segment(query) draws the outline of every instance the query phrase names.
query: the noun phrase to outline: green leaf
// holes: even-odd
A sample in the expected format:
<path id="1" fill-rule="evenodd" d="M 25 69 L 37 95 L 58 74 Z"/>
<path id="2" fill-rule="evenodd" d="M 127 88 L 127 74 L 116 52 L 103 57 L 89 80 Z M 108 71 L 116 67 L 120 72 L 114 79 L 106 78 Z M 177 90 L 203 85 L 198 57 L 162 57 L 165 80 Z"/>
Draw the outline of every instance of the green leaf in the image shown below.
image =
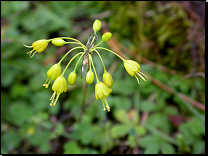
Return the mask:
<path id="1" fill-rule="evenodd" d="M 64 131 L 64 125 L 62 123 L 58 123 L 55 128 L 55 133 L 59 135 L 61 135 Z"/>
<path id="2" fill-rule="evenodd" d="M 142 102 L 141 103 L 141 110 L 144 111 L 153 111 L 157 109 L 157 105 L 156 104 L 149 101 L 144 101 Z"/>
<path id="3" fill-rule="evenodd" d="M 77 144 L 77 142 L 73 141 L 69 142 L 68 142 L 64 144 L 64 154 L 82 154 L 82 150 L 81 149 Z"/>
<path id="4" fill-rule="evenodd" d="M 201 140 L 196 142 L 195 142 L 193 146 L 193 154 L 204 154 L 205 152 L 205 141 Z"/>
<path id="5" fill-rule="evenodd" d="M 129 135 L 127 139 L 129 143 L 129 145 L 131 148 L 135 148 L 137 144 L 136 141 L 136 137 L 135 137 L 131 135 Z"/>
<path id="6" fill-rule="evenodd" d="M 153 144 L 157 144 L 157 139 L 153 136 L 146 136 L 144 137 L 143 137 L 140 143 L 141 146 L 144 147 L 148 147 L 152 145 Z"/>
<path id="7" fill-rule="evenodd" d="M 30 119 L 33 115 L 33 111 L 31 107 L 26 104 L 26 103 L 22 101 L 19 101 L 15 102 L 10 106 L 9 111 L 10 115 L 8 119 L 11 120 L 9 121 L 17 125 L 23 125 L 26 121 L 30 120 Z"/>
<path id="8" fill-rule="evenodd" d="M 110 129 L 110 133 L 113 139 L 114 137 L 114 139 L 117 138 L 121 138 L 128 134 L 131 127 L 127 127 L 126 125 L 122 125 L 118 124 L 119 125 L 115 125 Z"/>
<path id="9" fill-rule="evenodd" d="M 142 136 L 146 135 L 147 131 L 143 126 L 137 125 L 139 126 L 136 126 L 134 127 L 138 135 L 139 134 L 141 136 Z"/>
<path id="10" fill-rule="evenodd" d="M 26 93 L 27 91 L 27 87 L 24 85 L 17 84 L 13 86 L 12 85 L 11 92 L 11 96 L 15 98 L 18 97 L 23 97 L 27 95 Z"/>
<path id="11" fill-rule="evenodd" d="M 128 76 L 124 79 L 115 81 L 113 86 L 112 89 L 114 93 L 119 93 L 125 95 L 129 95 L 134 93 L 137 88 L 141 88 L 140 87 L 137 83 L 136 79 L 135 78 L 130 76 L 131 75 L 126 75 Z"/>
<path id="12" fill-rule="evenodd" d="M 145 149 L 143 154 L 158 154 L 159 152 L 159 146 L 156 144 L 150 144 L 150 146 Z"/>
<path id="13" fill-rule="evenodd" d="M 112 101 L 115 107 L 119 109 L 129 110 L 131 107 L 131 102 L 128 97 L 122 96 L 118 96 L 120 97 L 113 97 L 113 100 Z"/>
<path id="14" fill-rule="evenodd" d="M 14 150 L 16 148 L 20 145 L 21 140 L 19 136 L 14 129 L 10 129 L 12 130 L 7 131 L 7 133 L 3 134 L 2 137 L 2 144 L 5 150 L 8 151 Z"/>
<path id="15" fill-rule="evenodd" d="M 164 154 L 174 154 L 175 152 L 175 150 L 173 146 L 167 143 L 162 143 L 161 146 L 161 153 Z"/>
<path id="16" fill-rule="evenodd" d="M 131 122 L 126 111 L 122 109 L 115 111 L 114 115 L 116 119 L 120 122 L 124 124 L 128 124 L 127 125 L 131 124 Z"/>
<path id="17" fill-rule="evenodd" d="M 189 126 L 192 133 L 197 136 L 204 135 L 205 133 L 205 129 L 204 122 L 198 119 L 198 118 L 194 118 L 196 119 L 190 123 L 190 126 Z"/>

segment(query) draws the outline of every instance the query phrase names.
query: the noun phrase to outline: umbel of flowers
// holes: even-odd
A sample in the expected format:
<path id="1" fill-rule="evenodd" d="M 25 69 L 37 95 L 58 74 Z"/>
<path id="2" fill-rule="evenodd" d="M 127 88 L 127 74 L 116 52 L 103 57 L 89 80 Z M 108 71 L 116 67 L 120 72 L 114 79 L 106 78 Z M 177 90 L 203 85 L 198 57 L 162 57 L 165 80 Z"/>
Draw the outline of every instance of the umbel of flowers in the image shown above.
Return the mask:
<path id="1" fill-rule="evenodd" d="M 106 99 L 112 91 L 113 79 L 109 72 L 107 72 L 104 63 L 100 54 L 98 50 L 104 50 L 109 52 L 119 57 L 123 61 L 124 67 L 131 77 L 135 77 L 139 84 L 139 79 L 145 80 L 146 75 L 140 71 L 140 65 L 136 62 L 132 60 L 126 60 L 113 51 L 106 48 L 100 47 L 99 46 L 103 41 L 106 42 L 110 40 L 112 35 L 109 31 L 102 35 L 102 39 L 99 43 L 95 45 L 95 43 L 98 39 L 98 36 L 95 34 L 101 29 L 101 21 L 95 20 L 93 24 L 93 28 L 94 32 L 89 38 L 86 45 L 82 44 L 81 42 L 76 39 L 69 37 L 61 37 L 50 39 L 43 39 L 33 42 L 32 46 L 28 46 L 24 45 L 25 46 L 33 49 L 27 53 L 32 58 L 36 52 L 40 53 L 44 51 L 47 47 L 49 42 L 56 46 L 62 46 L 66 44 L 73 44 L 78 45 L 67 52 L 60 61 L 52 66 L 47 72 L 47 78 L 46 82 L 42 85 L 46 88 L 48 88 L 52 80 L 55 80 L 52 86 L 53 93 L 50 99 L 51 101 L 50 106 L 55 106 L 60 95 L 62 93 L 67 91 L 67 82 L 64 75 L 66 70 L 74 59 L 79 56 L 79 58 L 75 66 L 73 71 L 68 75 L 68 84 L 73 85 L 76 81 L 77 76 L 76 72 L 77 66 L 82 58 L 81 76 L 82 78 L 82 74 L 86 65 L 88 66 L 88 70 L 85 77 L 88 84 L 92 84 L 94 80 L 94 76 L 96 78 L 95 93 L 95 97 L 98 101 L 98 97 L 102 101 L 104 110 L 110 111 L 110 108 Z M 93 51 L 98 55 L 103 66 L 104 71 L 102 77 L 103 83 L 99 80 L 93 61 Z M 80 49 L 80 52 L 73 56 L 66 66 L 62 72 L 61 65 L 62 61 L 66 58 L 68 54 L 69 54 L 76 49 Z M 70 40 L 70 42 L 64 41 L 66 40 Z"/>

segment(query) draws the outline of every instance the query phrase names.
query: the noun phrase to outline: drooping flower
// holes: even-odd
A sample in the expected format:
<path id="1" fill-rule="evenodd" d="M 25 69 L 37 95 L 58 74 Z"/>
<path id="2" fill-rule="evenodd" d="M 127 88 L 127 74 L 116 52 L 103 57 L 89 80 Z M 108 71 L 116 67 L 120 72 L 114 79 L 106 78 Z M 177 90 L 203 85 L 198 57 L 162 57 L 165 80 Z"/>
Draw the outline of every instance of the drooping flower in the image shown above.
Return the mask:
<path id="1" fill-rule="evenodd" d="M 98 82 L 95 86 L 95 98 L 98 100 L 99 97 L 102 101 L 104 109 L 105 111 L 105 105 L 109 113 L 110 109 L 110 108 L 107 102 L 106 97 L 110 96 L 109 95 L 112 91 L 112 89 L 110 89 L 102 82 Z"/>
<path id="2" fill-rule="evenodd" d="M 68 82 L 71 86 L 72 85 L 76 82 L 77 75 L 75 71 L 74 71 L 70 73 L 68 77 Z"/>
<path id="3" fill-rule="evenodd" d="M 108 73 L 105 69 L 103 76 L 103 81 L 104 83 L 107 87 L 111 88 L 113 84 L 113 79 L 109 72 Z"/>
<path id="4" fill-rule="evenodd" d="M 40 40 L 38 40 L 33 43 L 32 46 L 27 46 L 23 44 L 24 46 L 30 48 L 34 48 L 32 50 L 27 53 L 28 55 L 29 53 L 30 58 L 32 58 L 36 52 L 40 53 L 44 51 L 47 47 L 49 42 L 50 42 L 50 40 L 42 39 Z"/>
<path id="5" fill-rule="evenodd" d="M 87 73 L 86 78 L 86 82 L 89 84 L 93 83 L 94 79 L 94 74 L 92 70 L 89 70 Z"/>
<path id="6" fill-rule="evenodd" d="M 57 78 L 57 77 L 61 75 L 61 66 L 58 62 L 57 64 L 55 64 L 47 71 L 47 75 L 48 77 L 46 81 L 43 85 L 44 86 L 46 87 L 44 88 L 48 88 L 48 87 L 52 79 L 53 80 Z"/>
<path id="7" fill-rule="evenodd" d="M 56 46 L 62 46 L 66 43 L 65 42 L 63 39 L 59 38 L 55 38 L 54 40 L 53 38 L 51 43 Z"/>
<path id="8" fill-rule="evenodd" d="M 135 76 L 139 84 L 140 84 L 139 82 L 139 78 L 144 79 L 142 80 L 146 81 L 144 77 L 148 78 L 147 77 L 144 73 L 140 72 L 140 65 L 136 62 L 132 60 L 125 60 L 124 62 L 124 66 L 126 70 L 132 77 Z"/>
<path id="9" fill-rule="evenodd" d="M 66 92 L 67 90 L 67 83 L 65 78 L 63 77 L 65 76 L 60 75 L 62 76 L 60 76 L 55 80 L 53 85 L 52 88 L 52 89 L 54 92 L 50 99 L 51 101 L 50 106 L 55 106 L 58 99 L 61 93 Z"/>

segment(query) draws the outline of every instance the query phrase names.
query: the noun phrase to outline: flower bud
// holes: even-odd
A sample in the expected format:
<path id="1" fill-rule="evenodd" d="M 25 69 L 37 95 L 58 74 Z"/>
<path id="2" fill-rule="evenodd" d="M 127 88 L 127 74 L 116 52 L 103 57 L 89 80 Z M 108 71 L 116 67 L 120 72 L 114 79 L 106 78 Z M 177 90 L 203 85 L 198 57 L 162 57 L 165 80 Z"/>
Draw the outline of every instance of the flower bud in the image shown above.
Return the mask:
<path id="1" fill-rule="evenodd" d="M 102 35 L 102 40 L 106 42 L 110 40 L 112 36 L 112 33 L 108 32 L 106 32 L 106 33 Z"/>
<path id="2" fill-rule="evenodd" d="M 111 75 L 110 76 L 110 72 L 109 74 L 106 70 L 103 75 L 103 81 L 104 83 L 107 87 L 111 88 L 113 84 L 113 79 Z"/>
<path id="3" fill-rule="evenodd" d="M 101 21 L 96 19 L 93 24 L 93 28 L 94 32 L 96 32 L 100 30 L 101 26 Z"/>
<path id="4" fill-rule="evenodd" d="M 32 45 L 33 49 L 33 50 L 37 51 L 39 53 L 43 52 L 46 48 L 48 45 L 48 41 L 44 39 L 40 40 L 35 41 Z"/>
<path id="5" fill-rule="evenodd" d="M 89 70 L 87 73 L 86 78 L 86 82 L 89 84 L 93 83 L 94 79 L 94 74 L 92 70 Z"/>
<path id="6" fill-rule="evenodd" d="M 52 40 L 52 44 L 56 46 L 63 46 L 65 43 L 66 42 L 62 39 L 60 38 L 56 38 Z"/>
<path id="7" fill-rule="evenodd" d="M 70 73 L 68 77 L 68 82 L 71 86 L 72 85 L 76 82 L 76 79 L 77 75 L 75 71 L 74 71 Z"/>
<path id="8" fill-rule="evenodd" d="M 61 65 L 57 63 L 58 64 L 54 64 L 47 72 L 47 76 L 51 78 L 51 80 L 53 80 L 57 78 L 57 77 L 61 75 Z"/>

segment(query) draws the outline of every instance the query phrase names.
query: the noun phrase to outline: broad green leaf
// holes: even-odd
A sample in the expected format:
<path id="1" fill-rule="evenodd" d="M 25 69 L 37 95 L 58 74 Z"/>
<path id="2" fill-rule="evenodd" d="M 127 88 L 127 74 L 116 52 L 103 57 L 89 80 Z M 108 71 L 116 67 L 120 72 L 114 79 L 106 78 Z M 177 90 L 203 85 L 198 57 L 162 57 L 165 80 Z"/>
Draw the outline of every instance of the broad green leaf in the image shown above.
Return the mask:
<path id="1" fill-rule="evenodd" d="M 82 152 L 81 148 L 77 145 L 77 142 L 73 141 L 71 141 L 64 144 L 64 154 L 82 154 Z"/>
<path id="2" fill-rule="evenodd" d="M 201 140 L 201 141 L 194 142 L 196 143 L 193 145 L 193 154 L 204 154 L 205 152 L 205 141 Z"/>
<path id="3" fill-rule="evenodd" d="M 5 150 L 8 151 L 14 150 L 16 148 L 20 145 L 21 140 L 19 136 L 15 130 L 13 129 L 10 130 L 6 132 L 8 133 L 4 133 L 2 136 L 2 144 Z"/>
<path id="4" fill-rule="evenodd" d="M 120 122 L 124 124 L 128 124 L 127 125 L 131 124 L 131 122 L 126 111 L 122 109 L 115 111 L 114 115 L 116 119 Z"/>
<path id="5" fill-rule="evenodd" d="M 173 146 L 167 143 L 162 143 L 161 146 L 161 153 L 164 154 L 174 154 L 175 152 L 175 150 Z"/>
<path id="6" fill-rule="evenodd" d="M 130 129 L 131 128 L 125 125 L 121 125 L 117 124 L 119 125 L 115 125 L 111 128 L 110 133 L 113 139 L 114 137 L 114 139 L 117 138 L 121 138 L 128 134 Z"/>
<path id="7" fill-rule="evenodd" d="M 62 123 L 58 123 L 55 128 L 55 130 L 56 134 L 61 135 L 64 131 L 64 125 Z"/>
<path id="8" fill-rule="evenodd" d="M 144 101 L 142 102 L 141 103 L 141 110 L 144 111 L 153 111 L 157 109 L 157 105 L 154 103 L 148 101 Z"/>
<path id="9" fill-rule="evenodd" d="M 29 121 L 33 114 L 33 112 L 32 108 L 25 103 L 26 102 L 21 101 L 17 101 L 17 102 L 12 103 L 9 109 L 10 116 L 9 120 L 13 123 L 17 125 L 22 125 L 27 121 Z"/>
<path id="10" fill-rule="evenodd" d="M 139 134 L 141 136 L 142 136 L 146 135 L 147 131 L 143 126 L 137 125 L 139 126 L 136 126 L 134 127 L 138 135 Z"/>
<path id="11" fill-rule="evenodd" d="M 159 145 L 155 144 L 150 144 L 149 147 L 148 147 L 145 149 L 143 154 L 158 154 L 159 152 Z"/>
<path id="12" fill-rule="evenodd" d="M 129 143 L 129 145 L 131 148 L 135 148 L 137 144 L 136 141 L 136 137 L 129 135 L 127 139 Z"/>

